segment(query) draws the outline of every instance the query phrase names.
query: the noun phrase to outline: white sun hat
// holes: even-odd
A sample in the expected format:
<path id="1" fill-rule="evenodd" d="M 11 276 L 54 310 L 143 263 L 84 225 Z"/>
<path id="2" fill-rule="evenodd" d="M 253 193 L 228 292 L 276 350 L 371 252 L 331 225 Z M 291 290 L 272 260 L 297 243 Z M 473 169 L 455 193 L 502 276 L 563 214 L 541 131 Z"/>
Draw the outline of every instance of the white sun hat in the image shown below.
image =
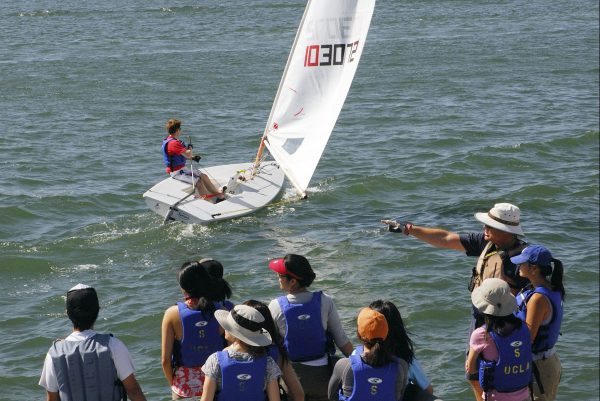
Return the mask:
<path id="1" fill-rule="evenodd" d="M 475 218 L 486 225 L 497 229 L 501 231 L 523 236 L 524 233 L 520 225 L 520 209 L 516 206 L 509 203 L 498 203 L 486 213 L 475 213 Z"/>
<path id="2" fill-rule="evenodd" d="M 219 310 L 215 311 L 215 316 L 220 325 L 227 331 L 237 338 L 250 345 L 259 346 L 266 346 L 272 343 L 271 337 L 267 331 L 263 328 L 264 318 L 260 312 L 254 308 L 246 305 L 236 305 L 231 311 Z"/>

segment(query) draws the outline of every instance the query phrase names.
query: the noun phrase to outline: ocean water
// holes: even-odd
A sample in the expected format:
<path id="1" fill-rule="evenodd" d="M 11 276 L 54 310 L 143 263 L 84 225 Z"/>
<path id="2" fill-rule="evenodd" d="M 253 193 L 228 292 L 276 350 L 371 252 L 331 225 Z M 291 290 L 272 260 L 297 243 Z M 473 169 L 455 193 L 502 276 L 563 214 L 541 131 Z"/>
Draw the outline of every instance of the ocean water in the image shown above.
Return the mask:
<path id="1" fill-rule="evenodd" d="M 37 385 L 44 356 L 53 339 L 66 336 L 71 328 L 64 312 L 64 293 L 79 281 L 97 287 L 102 308 L 96 329 L 113 333 L 127 344 L 137 368 L 136 374 L 149 400 L 169 400 L 169 391 L 160 366 L 160 324 L 164 310 L 180 298 L 174 270 L 187 260 L 210 256 L 223 262 L 237 302 L 253 298 L 267 301 L 279 295 L 276 276 L 266 267 L 269 259 L 289 253 L 306 254 L 318 275 L 313 287 L 334 296 L 346 330 L 354 341 L 356 310 L 379 298 L 391 299 L 399 306 L 436 393 L 448 401 L 473 399 L 463 371 L 470 302 L 466 286 L 474 259 L 453 251 L 435 249 L 413 238 L 387 233 L 378 222 L 382 217 L 396 217 L 464 233 L 482 229 L 472 215 L 504 200 L 519 205 L 528 241 L 546 245 L 565 265 L 566 309 L 558 350 L 564 369 L 558 400 L 599 400 L 599 18 L 598 1 L 541 2 L 451 0 L 398 2 L 381 0 L 377 3 L 365 51 L 343 111 L 311 184 L 309 200 L 299 200 L 288 187 L 280 200 L 255 215 L 208 226 L 162 225 L 162 219 L 145 208 L 141 194 L 165 176 L 159 149 L 167 118 L 181 118 L 206 166 L 253 160 L 305 3 L 301 1 L 238 0 L 234 2 L 174 0 L 116 2 L 5 0 L 0 7 L 0 279 L 0 400 L 43 399 L 45 391 Z"/>

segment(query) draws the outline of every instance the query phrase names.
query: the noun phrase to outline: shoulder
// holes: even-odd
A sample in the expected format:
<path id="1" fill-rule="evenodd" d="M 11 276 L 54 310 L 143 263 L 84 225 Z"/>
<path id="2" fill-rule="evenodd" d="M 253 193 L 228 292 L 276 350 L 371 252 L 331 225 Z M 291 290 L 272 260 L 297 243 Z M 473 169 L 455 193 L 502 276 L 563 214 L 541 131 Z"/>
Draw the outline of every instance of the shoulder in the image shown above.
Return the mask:
<path id="1" fill-rule="evenodd" d="M 179 318 L 179 309 L 177 304 L 175 304 L 166 309 L 164 315 L 164 319 L 168 319 Z"/>
<path id="2" fill-rule="evenodd" d="M 335 375 L 340 378 L 345 378 L 348 374 L 352 375 L 351 360 L 347 357 L 343 357 L 337 361 L 334 367 L 334 375 Z"/>
<path id="3" fill-rule="evenodd" d="M 110 335 L 109 340 L 109 347 L 115 349 L 126 349 L 126 347 L 124 343 L 118 338 L 112 335 Z"/>
<path id="4" fill-rule="evenodd" d="M 324 303 L 329 304 L 333 304 L 334 302 L 334 297 L 330 295 L 325 293 L 326 292 L 319 291 L 321 295 L 321 302 Z"/>
<path id="5" fill-rule="evenodd" d="M 279 298 L 272 299 L 268 306 L 269 310 L 270 310 L 271 314 L 274 318 L 279 314 L 281 313 L 281 307 L 279 303 Z"/>
<path id="6" fill-rule="evenodd" d="M 301 292 L 293 294 L 288 294 L 287 297 L 288 301 L 293 304 L 298 303 L 304 304 L 305 303 L 309 302 L 313 299 L 315 292 L 307 291 L 303 291 L 305 292 Z"/>
<path id="7" fill-rule="evenodd" d="M 533 308 L 531 307 L 540 308 L 545 308 L 549 309 L 551 306 L 551 302 L 549 298 L 544 294 L 540 292 L 534 291 L 529 297 L 527 300 L 527 304 L 528 308 Z"/>
<path id="8" fill-rule="evenodd" d="M 267 359 L 267 368 L 269 379 L 272 378 L 278 377 L 282 375 L 281 369 L 277 363 L 272 357 L 267 355 L 266 357 Z"/>
<path id="9" fill-rule="evenodd" d="M 116 364 L 121 364 L 125 366 L 131 366 L 131 370 L 133 371 L 133 364 L 130 353 L 128 349 L 124 343 L 119 339 L 113 336 L 109 337 L 108 347 L 115 363 Z M 126 375 L 121 378 L 124 378 L 128 375 Z"/>
<path id="10" fill-rule="evenodd" d="M 483 326 L 474 330 L 471 335 L 470 340 L 470 347 L 476 350 L 479 351 L 487 345 L 491 338 L 489 334 L 484 326 Z"/>
<path id="11" fill-rule="evenodd" d="M 171 150 L 175 150 L 186 149 L 181 141 L 174 138 L 167 143 L 167 147 Z"/>
<path id="12" fill-rule="evenodd" d="M 465 250 L 468 256 L 478 256 L 482 252 L 485 247 L 487 243 L 484 238 L 484 234 L 481 232 L 470 232 L 472 233 L 459 234 L 459 239 Z"/>
<path id="13" fill-rule="evenodd" d="M 204 374 L 209 377 L 214 378 L 216 377 L 216 372 L 220 370 L 220 365 L 219 365 L 217 352 L 215 352 L 208 357 L 201 369 Z"/>
<path id="14" fill-rule="evenodd" d="M 346 369 L 351 365 L 350 358 L 348 357 L 343 357 L 338 360 L 335 365 L 335 368 L 342 369 Z"/>

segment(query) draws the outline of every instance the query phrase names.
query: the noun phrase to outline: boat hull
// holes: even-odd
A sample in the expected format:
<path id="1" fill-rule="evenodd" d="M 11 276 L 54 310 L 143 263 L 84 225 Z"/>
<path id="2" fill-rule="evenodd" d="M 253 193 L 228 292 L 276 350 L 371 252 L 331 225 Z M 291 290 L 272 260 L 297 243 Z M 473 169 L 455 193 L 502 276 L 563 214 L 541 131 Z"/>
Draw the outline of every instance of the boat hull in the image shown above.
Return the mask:
<path id="1" fill-rule="evenodd" d="M 191 194 L 193 190 L 191 184 L 168 177 L 155 185 L 143 194 L 144 200 L 150 209 L 167 220 L 175 220 L 190 224 L 202 224 L 239 217 L 255 212 L 270 203 L 278 196 L 282 189 L 285 175 L 283 171 L 276 162 L 264 162 L 256 174 L 252 175 L 252 163 L 243 163 L 215 166 L 199 169 L 202 173 L 207 175 L 217 187 L 227 186 L 226 195 L 226 200 L 214 204 L 215 198 L 205 199 L 196 198 Z"/>

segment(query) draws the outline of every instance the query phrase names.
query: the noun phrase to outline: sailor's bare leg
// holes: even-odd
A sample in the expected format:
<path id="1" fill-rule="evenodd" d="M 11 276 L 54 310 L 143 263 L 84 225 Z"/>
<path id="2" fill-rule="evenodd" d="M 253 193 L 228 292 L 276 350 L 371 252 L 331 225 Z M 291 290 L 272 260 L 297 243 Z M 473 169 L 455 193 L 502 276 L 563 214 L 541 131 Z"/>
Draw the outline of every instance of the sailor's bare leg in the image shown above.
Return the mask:
<path id="1" fill-rule="evenodd" d="M 201 174 L 200 179 L 200 180 L 207 190 L 212 194 L 218 193 L 220 192 L 218 188 L 213 184 L 209 177 L 205 174 Z"/>
<path id="2" fill-rule="evenodd" d="M 210 179 L 206 174 L 201 173 L 199 178 L 196 182 L 195 186 L 198 191 L 199 195 L 207 195 L 220 193 L 219 189 L 217 189 Z"/>

